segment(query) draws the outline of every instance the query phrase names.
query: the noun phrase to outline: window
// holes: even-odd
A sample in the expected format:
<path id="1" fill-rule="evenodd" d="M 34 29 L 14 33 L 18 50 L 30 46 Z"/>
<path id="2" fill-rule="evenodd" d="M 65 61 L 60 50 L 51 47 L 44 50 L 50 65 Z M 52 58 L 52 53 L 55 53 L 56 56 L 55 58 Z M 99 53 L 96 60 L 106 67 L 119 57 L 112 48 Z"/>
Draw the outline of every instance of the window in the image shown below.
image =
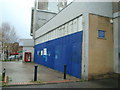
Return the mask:
<path id="1" fill-rule="evenodd" d="M 98 30 L 98 38 L 105 38 L 105 31 L 103 30 Z"/>
<path id="2" fill-rule="evenodd" d="M 37 51 L 37 55 L 39 56 L 40 55 L 40 51 Z"/>

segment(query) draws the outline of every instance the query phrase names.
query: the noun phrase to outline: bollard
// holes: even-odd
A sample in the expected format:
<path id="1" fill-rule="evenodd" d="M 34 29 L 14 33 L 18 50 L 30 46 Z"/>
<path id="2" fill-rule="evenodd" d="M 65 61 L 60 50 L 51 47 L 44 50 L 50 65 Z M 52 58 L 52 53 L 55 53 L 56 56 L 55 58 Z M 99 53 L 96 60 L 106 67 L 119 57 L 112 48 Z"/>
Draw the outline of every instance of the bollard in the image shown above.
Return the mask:
<path id="1" fill-rule="evenodd" d="M 5 80 L 4 80 L 7 85 L 9 82 L 9 77 L 7 76 L 5 76 Z"/>
<path id="2" fill-rule="evenodd" d="M 64 66 L 64 79 L 66 79 L 66 63 Z"/>
<path id="3" fill-rule="evenodd" d="M 33 66 L 35 67 L 34 72 L 34 81 L 37 81 L 37 68 L 38 66 L 37 65 Z"/>
<path id="4" fill-rule="evenodd" d="M 2 74 L 2 81 L 4 81 L 5 77 L 5 75 L 6 69 L 4 67 Z"/>

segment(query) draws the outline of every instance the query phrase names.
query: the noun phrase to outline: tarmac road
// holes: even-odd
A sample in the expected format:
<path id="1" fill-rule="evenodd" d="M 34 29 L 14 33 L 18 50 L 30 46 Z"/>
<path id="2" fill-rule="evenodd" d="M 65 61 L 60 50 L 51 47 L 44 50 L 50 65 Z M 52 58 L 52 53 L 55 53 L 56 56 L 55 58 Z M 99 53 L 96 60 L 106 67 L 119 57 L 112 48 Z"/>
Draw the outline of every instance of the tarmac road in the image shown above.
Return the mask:
<path id="1" fill-rule="evenodd" d="M 7 88 L 118 88 L 118 79 L 114 78 L 110 78 L 112 79 L 108 79 L 96 80 L 81 82 L 78 82 L 64 83 L 51 84 L 39 85 L 35 85 L 21 86 L 11 86 Z"/>

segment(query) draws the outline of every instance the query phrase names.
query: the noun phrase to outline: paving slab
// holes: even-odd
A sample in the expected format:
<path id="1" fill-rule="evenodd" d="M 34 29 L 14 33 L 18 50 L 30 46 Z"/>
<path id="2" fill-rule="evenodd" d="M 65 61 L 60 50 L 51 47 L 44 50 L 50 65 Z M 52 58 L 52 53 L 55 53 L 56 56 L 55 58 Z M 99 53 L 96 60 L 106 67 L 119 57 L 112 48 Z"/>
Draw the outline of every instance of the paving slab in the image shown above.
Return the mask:
<path id="1" fill-rule="evenodd" d="M 8 75 L 11 81 L 9 82 L 10 84 L 15 83 L 25 83 L 33 81 L 34 73 L 34 66 L 37 65 L 38 65 L 38 75 L 37 73 L 38 77 L 38 81 L 44 82 L 59 81 L 64 80 L 63 77 L 63 73 L 52 69 L 46 67 L 32 62 L 28 63 L 27 63 L 20 61 L 16 61 L 12 62 L 3 62 L 2 64 L 3 68 L 6 68 L 6 75 Z M 67 79 L 65 80 L 74 80 L 78 81 L 79 79 L 75 77 L 68 75 L 67 74 Z"/>

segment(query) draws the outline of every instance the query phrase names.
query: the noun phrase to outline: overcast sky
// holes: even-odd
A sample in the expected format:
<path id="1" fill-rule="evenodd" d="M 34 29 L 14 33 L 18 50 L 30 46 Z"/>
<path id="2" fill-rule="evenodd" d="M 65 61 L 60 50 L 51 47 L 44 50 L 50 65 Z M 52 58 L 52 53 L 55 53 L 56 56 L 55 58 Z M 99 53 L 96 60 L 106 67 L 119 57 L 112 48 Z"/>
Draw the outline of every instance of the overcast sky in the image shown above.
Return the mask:
<path id="1" fill-rule="evenodd" d="M 3 22 L 8 22 L 15 27 L 17 34 L 19 37 L 20 38 L 31 38 L 30 34 L 30 30 L 31 16 L 31 7 L 34 6 L 34 0 L 0 0 L 0 23 Z"/>
<path id="2" fill-rule="evenodd" d="M 24 39 L 25 38 L 27 39 L 32 38 L 30 35 L 31 15 L 31 9 L 34 5 L 34 0 L 0 0 L 0 25 L 2 21 L 3 22 L 8 22 L 15 27 L 17 35 L 18 35 L 20 39 Z M 69 0 L 70 3 L 72 0 Z"/>

